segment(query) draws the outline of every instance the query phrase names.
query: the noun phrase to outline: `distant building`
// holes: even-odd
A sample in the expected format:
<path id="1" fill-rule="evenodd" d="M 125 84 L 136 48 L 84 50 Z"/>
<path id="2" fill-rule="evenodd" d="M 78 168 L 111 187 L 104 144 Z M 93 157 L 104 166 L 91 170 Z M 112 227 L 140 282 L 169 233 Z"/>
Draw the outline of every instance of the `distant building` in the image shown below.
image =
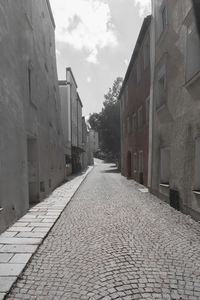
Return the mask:
<path id="1" fill-rule="evenodd" d="M 99 149 L 99 136 L 97 131 L 93 130 L 91 130 L 91 135 L 93 135 L 93 151 L 94 153 L 98 151 Z"/>
<path id="2" fill-rule="evenodd" d="M 153 3 L 153 14 L 151 44 L 152 54 L 151 58 L 152 64 L 151 101 L 152 120 L 150 128 L 150 143 L 149 154 L 150 162 L 149 185 L 152 192 L 175 207 L 199 220 L 200 218 L 200 106 L 200 40 L 198 35 L 191 1 L 171 1 L 167 0 L 163 1 L 155 0 Z"/>
<path id="3" fill-rule="evenodd" d="M 88 135 L 87 126 L 85 121 L 85 117 L 82 117 L 82 144 L 83 152 L 81 156 L 81 162 L 83 170 L 87 168 L 88 164 Z"/>
<path id="4" fill-rule="evenodd" d="M 121 169 L 122 175 L 132 178 L 142 184 L 147 185 L 148 169 L 148 147 L 149 125 L 149 106 L 150 84 L 150 32 L 151 16 L 147 16 L 144 20 L 140 33 L 127 70 L 119 96 L 120 102 L 121 128 Z"/>
<path id="5" fill-rule="evenodd" d="M 64 180 L 64 147 L 60 113 L 60 100 L 58 87 L 55 51 L 55 40 L 54 36 L 55 26 L 49 2 L 48 0 L 38 0 L 36 1 L 8 1 L 2 1 L 0 10 L 1 26 L 0 30 L 1 42 L 0 75 L 0 164 L 0 233 L 4 230 L 27 211 L 33 204 L 39 202 Z"/>
<path id="6" fill-rule="evenodd" d="M 78 172 L 82 169 L 82 154 L 84 151 L 83 147 L 82 134 L 82 128 L 83 124 L 82 119 L 82 108 L 83 106 L 79 95 L 77 89 L 78 87 L 73 74 L 71 68 L 66 68 L 66 80 L 60 80 L 59 83 L 61 97 L 62 115 L 62 124 L 65 140 L 65 152 L 67 171 L 67 175 Z"/>

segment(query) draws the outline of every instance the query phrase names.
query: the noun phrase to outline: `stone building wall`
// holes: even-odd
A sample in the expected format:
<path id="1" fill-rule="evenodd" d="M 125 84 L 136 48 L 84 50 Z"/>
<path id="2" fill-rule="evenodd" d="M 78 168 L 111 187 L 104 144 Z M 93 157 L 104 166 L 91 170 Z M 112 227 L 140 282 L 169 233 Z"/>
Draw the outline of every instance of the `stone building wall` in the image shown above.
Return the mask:
<path id="1" fill-rule="evenodd" d="M 30 205 L 39 201 L 47 195 L 64 180 L 64 161 L 63 138 L 60 114 L 60 101 L 57 80 L 56 58 L 55 57 L 54 22 L 48 1 L 40 0 L 23 0 L 17 1 L 9 0 L 1 2 L 0 9 L 0 46 L 1 50 L 0 61 L 0 173 L 0 213 L 0 231 L 2 231 L 26 212 Z"/>
<path id="2" fill-rule="evenodd" d="M 152 157 L 150 185 L 152 192 L 167 201 L 173 206 L 191 215 L 196 219 L 200 219 L 200 201 L 198 181 L 196 186 L 196 180 L 200 179 L 199 172 L 200 167 L 198 142 L 200 135 L 200 59 L 199 55 L 200 51 L 200 41 L 195 26 L 194 15 L 192 9 L 192 2 L 189 0 L 177 1 L 179 0 L 171 1 L 153 1 L 153 27 L 155 40 L 151 39 L 155 49 L 152 55 L 152 61 L 155 60 L 154 69 L 152 103 L 153 112 L 152 151 Z"/>

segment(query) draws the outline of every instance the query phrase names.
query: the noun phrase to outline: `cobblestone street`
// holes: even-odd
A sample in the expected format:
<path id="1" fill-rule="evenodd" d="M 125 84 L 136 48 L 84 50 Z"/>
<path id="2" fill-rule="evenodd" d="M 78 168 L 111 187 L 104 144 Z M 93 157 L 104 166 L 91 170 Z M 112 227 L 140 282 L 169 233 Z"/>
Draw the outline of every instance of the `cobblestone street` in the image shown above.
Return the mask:
<path id="1" fill-rule="evenodd" d="M 101 299 L 107 300 L 112 299 L 181 299 L 196 300 L 200 299 L 200 224 L 194 221 L 189 217 L 178 212 L 152 195 L 140 191 L 141 186 L 121 176 L 112 165 L 99 163 L 88 176 L 74 196 L 49 234 L 34 256 L 6 299 L 53 300 L 61 299 L 65 300 L 84 299 L 96 300 Z"/>

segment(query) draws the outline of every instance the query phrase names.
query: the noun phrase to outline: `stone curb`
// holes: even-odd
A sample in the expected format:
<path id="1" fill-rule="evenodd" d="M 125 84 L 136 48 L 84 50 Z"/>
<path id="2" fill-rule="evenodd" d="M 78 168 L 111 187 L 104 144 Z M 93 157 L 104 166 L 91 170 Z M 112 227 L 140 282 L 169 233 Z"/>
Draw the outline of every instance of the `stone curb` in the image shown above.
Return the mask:
<path id="1" fill-rule="evenodd" d="M 30 209 L 27 213 L 8 229 L 0 235 L 0 300 L 4 299 L 11 289 L 13 285 L 24 269 L 33 255 L 44 240 L 73 196 L 87 176 L 92 170 L 94 166 L 90 166 L 85 173 L 77 176 L 70 181 L 64 184 L 52 192 L 52 194 L 40 203 Z"/>

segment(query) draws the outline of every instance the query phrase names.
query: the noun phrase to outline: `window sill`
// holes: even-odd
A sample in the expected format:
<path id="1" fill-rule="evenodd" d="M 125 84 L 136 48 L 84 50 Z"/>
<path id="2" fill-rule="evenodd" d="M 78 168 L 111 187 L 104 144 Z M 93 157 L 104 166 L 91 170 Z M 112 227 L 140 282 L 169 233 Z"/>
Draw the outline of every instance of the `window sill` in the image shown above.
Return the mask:
<path id="1" fill-rule="evenodd" d="M 186 88 L 190 88 L 190 86 L 192 86 L 199 78 L 200 80 L 200 71 L 198 71 L 194 76 L 185 83 L 184 87 Z"/>
<path id="2" fill-rule="evenodd" d="M 192 192 L 196 195 L 200 195 L 200 190 L 193 190 Z"/>
<path id="3" fill-rule="evenodd" d="M 168 184 L 164 184 L 160 183 L 161 188 L 162 187 L 169 188 L 171 186 Z"/>

